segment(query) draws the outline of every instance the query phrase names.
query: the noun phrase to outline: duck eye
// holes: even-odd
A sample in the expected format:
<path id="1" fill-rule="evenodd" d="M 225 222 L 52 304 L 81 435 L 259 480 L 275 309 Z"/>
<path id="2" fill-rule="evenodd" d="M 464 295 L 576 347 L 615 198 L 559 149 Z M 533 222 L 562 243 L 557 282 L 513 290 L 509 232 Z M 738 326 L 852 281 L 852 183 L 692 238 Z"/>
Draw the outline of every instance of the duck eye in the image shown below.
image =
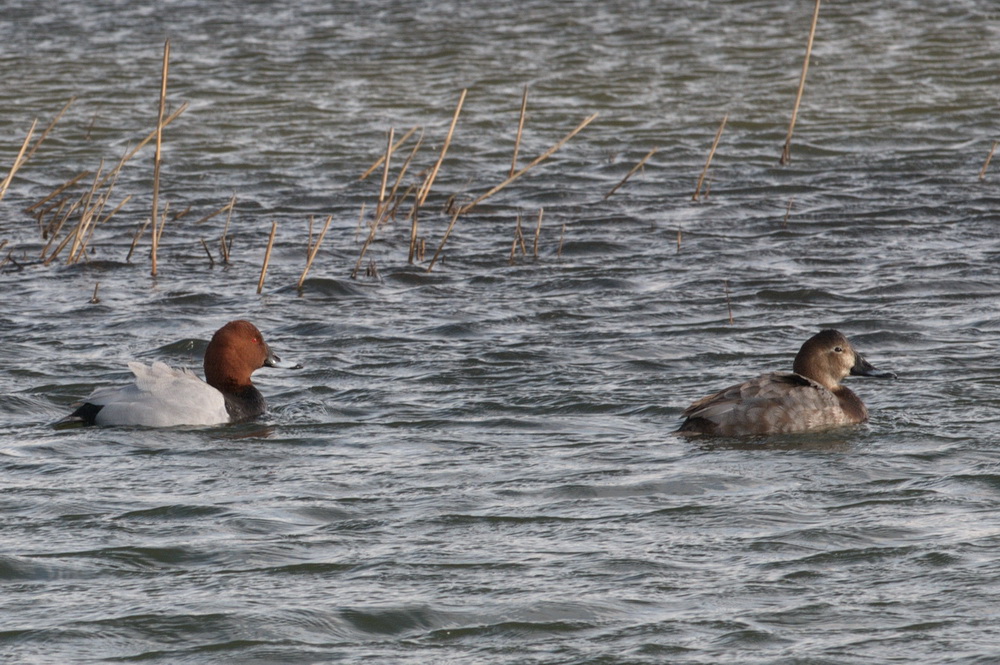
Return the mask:
<path id="1" fill-rule="evenodd" d="M 834 351 L 837 353 L 841 353 L 843 352 L 843 348 L 840 346 L 838 346 L 834 348 Z"/>

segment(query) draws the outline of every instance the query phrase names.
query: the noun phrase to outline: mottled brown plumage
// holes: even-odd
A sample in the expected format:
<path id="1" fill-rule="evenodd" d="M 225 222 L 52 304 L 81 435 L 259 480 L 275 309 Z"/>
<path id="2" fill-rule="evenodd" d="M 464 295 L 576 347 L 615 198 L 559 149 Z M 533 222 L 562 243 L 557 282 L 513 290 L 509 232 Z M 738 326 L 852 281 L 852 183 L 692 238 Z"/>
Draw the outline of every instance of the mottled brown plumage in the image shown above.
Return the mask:
<path id="1" fill-rule="evenodd" d="M 868 418 L 867 408 L 851 390 L 839 383 L 849 374 L 879 377 L 895 377 L 893 373 L 877 370 L 854 350 L 847 338 L 835 330 L 824 330 L 805 342 L 796 356 L 791 373 L 769 373 L 705 397 L 695 402 L 682 413 L 685 420 L 678 431 L 682 433 L 727 436 L 765 435 L 824 429 L 865 422 Z"/>

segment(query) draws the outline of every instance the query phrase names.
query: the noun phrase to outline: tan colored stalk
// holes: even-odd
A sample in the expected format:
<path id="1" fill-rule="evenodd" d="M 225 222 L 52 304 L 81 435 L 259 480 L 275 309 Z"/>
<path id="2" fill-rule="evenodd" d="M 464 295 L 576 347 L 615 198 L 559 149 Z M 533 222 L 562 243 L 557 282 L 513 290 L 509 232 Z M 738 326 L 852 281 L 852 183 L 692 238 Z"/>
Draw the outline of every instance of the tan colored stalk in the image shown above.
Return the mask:
<path id="1" fill-rule="evenodd" d="M 542 225 L 543 212 L 543 208 L 540 207 L 534 236 L 533 249 L 533 256 L 536 260 L 538 258 L 539 244 L 540 233 Z"/>
<path id="2" fill-rule="evenodd" d="M 156 142 L 154 158 L 153 190 L 152 199 L 152 228 L 153 232 L 152 247 L 152 260 L 151 275 L 155 277 L 157 273 L 157 253 L 159 242 L 159 235 L 157 221 L 159 203 L 160 175 L 162 152 L 162 134 L 166 100 L 167 85 L 169 68 L 170 40 L 166 39 L 164 46 L 158 118 L 156 128 Z"/>
<path id="3" fill-rule="evenodd" d="M 378 202 L 375 213 L 376 220 L 381 217 L 385 203 L 385 196 L 388 183 L 388 177 L 390 166 L 393 144 L 394 128 L 390 127 L 387 140 L 386 151 L 383 162 L 384 166 L 382 177 L 380 185 L 380 190 Z"/>
<path id="4" fill-rule="evenodd" d="M 523 90 L 519 119 L 514 148 L 509 176 L 513 176 L 516 171 L 519 149 L 521 142 L 526 116 L 526 110 L 528 95 L 528 85 L 526 84 Z"/>
<path id="5" fill-rule="evenodd" d="M 226 221 L 220 241 L 221 245 L 221 252 L 223 259 L 223 263 L 229 265 L 231 242 L 227 247 L 227 237 L 232 215 L 235 207 L 236 199 L 235 192 L 231 197 L 228 207 L 228 212 Z"/>
<path id="6" fill-rule="evenodd" d="M 559 247 L 558 245 L 557 257 L 561 257 L 562 253 L 565 234 L 566 226 L 563 222 L 561 229 Z"/>
<path id="7" fill-rule="evenodd" d="M 15 174 L 24 162 L 23 158 L 30 142 L 37 124 L 37 118 L 32 123 L 16 158 L 7 175 L 0 184 L 0 200 L 3 199 L 10 184 Z"/>
<path id="8" fill-rule="evenodd" d="M 297 289 L 301 290 L 307 275 L 316 256 L 323 240 L 332 221 L 332 214 L 326 220 L 325 224 L 315 243 L 311 248 L 307 260 L 306 265 L 300 278 L 297 284 Z"/>
<path id="9" fill-rule="evenodd" d="M 266 249 L 256 293 L 260 294 L 262 291 L 269 262 L 275 237 L 277 225 L 276 221 L 272 222 L 272 227 Z"/>
<path id="10" fill-rule="evenodd" d="M 979 180 L 981 181 L 985 179 L 986 171 L 997 148 L 1000 142 L 994 141 L 985 161 L 979 173 Z"/>
<path id="11" fill-rule="evenodd" d="M 456 211 L 452 217 L 443 238 L 430 263 L 426 271 L 427 273 L 431 272 L 438 259 L 443 248 L 454 227 L 460 212 L 461 211 Z"/>
<path id="12" fill-rule="evenodd" d="M 359 180 L 364 180 L 380 166 L 381 166 L 386 155 L 382 154 L 359 178 Z M 392 152 L 394 152 L 400 148 L 413 134 L 420 126 L 414 126 L 403 135 L 392 148 Z"/>
<path id="13" fill-rule="evenodd" d="M 64 106 L 46 128 L 35 143 L 34 145 L 22 161 L 22 163 L 27 163 L 39 148 L 42 143 L 54 127 L 64 114 L 71 104 L 75 101 L 75 97 L 72 97 Z"/>
<path id="14" fill-rule="evenodd" d="M 44 205 L 70 187 L 78 183 L 78 182 L 92 173 L 91 171 L 84 171 L 79 174 L 70 180 L 57 187 L 52 193 L 25 209 L 25 212 L 30 213 Z"/>
<path id="15" fill-rule="evenodd" d="M 710 151 L 705 164 L 696 184 L 696 189 L 692 197 L 692 201 L 697 201 L 701 192 L 702 186 L 719 143 L 723 131 L 730 115 L 726 113 L 714 137 Z M 706 188 L 705 195 L 707 199 L 708 193 Z"/>
<path id="16" fill-rule="evenodd" d="M 463 89 L 458 102 L 444 143 L 439 157 L 431 171 L 427 177 L 418 193 L 415 209 L 423 205 L 431 189 L 449 148 L 465 98 L 467 93 L 467 89 Z"/>
<path id="17" fill-rule="evenodd" d="M 651 158 L 658 150 L 658 147 L 654 147 L 634 166 L 632 168 L 621 181 L 605 194 L 604 199 L 608 199 L 616 191 L 625 184 L 628 179 L 644 166 L 647 160 Z"/>
<path id="18" fill-rule="evenodd" d="M 567 143 L 571 139 L 593 121 L 600 114 L 594 113 L 583 121 L 573 130 L 562 139 L 526 166 L 521 169 L 490 190 L 473 201 L 461 207 L 458 212 L 462 214 L 471 210 L 480 203 L 498 192 L 522 176 L 543 161 L 547 159 Z"/>
<path id="19" fill-rule="evenodd" d="M 781 157 L 779 161 L 780 165 L 785 165 L 789 163 L 791 159 L 790 154 L 790 145 L 804 88 L 819 15 L 820 5 L 821 0 L 816 0 L 810 31 L 808 39 L 806 52 L 796 97 L 788 130 Z"/>

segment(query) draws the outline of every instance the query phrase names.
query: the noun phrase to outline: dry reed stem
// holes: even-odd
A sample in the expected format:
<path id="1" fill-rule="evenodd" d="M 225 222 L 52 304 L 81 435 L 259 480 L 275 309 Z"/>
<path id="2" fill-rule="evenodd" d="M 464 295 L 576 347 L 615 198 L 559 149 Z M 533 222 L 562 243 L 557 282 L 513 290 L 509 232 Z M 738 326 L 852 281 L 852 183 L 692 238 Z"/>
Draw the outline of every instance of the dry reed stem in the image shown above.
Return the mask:
<path id="1" fill-rule="evenodd" d="M 704 181 L 710 167 L 710 165 L 716 151 L 726 124 L 730 115 L 726 113 L 714 137 L 710 151 L 705 164 L 696 184 L 696 189 L 692 197 L 692 201 L 697 201 L 699 197 Z M 707 199 L 708 191 L 706 187 L 705 196 Z"/>
<path id="2" fill-rule="evenodd" d="M 104 164 L 102 159 L 100 165 L 95 175 L 94 182 L 89 192 L 85 195 L 80 220 L 76 226 L 72 234 L 74 238 L 66 264 L 73 264 L 79 257 L 79 249 L 87 229 L 93 216 L 94 210 L 100 202 L 90 207 L 102 173 Z"/>
<path id="3" fill-rule="evenodd" d="M 276 221 L 272 221 L 272 227 L 267 245 L 256 292 L 260 294 L 262 291 L 269 262 L 275 237 L 277 225 Z"/>
<path id="4" fill-rule="evenodd" d="M 367 237 L 363 244 L 355 266 L 351 273 L 351 279 L 356 279 L 357 275 L 360 270 L 361 264 L 369 246 L 374 240 L 378 227 L 384 217 L 376 217 L 371 226 Z"/>
<path id="5" fill-rule="evenodd" d="M 468 90 L 463 88 L 440 154 L 435 164 L 418 193 L 415 209 L 423 205 L 430 191 L 449 148 L 465 98 Z"/>
<path id="6" fill-rule="evenodd" d="M 727 306 L 729 323 L 730 325 L 734 325 L 734 320 L 729 289 L 728 285 L 728 281 L 726 278 L 724 281 L 724 288 Z"/>
<path id="7" fill-rule="evenodd" d="M 561 229 L 559 246 L 557 252 L 557 257 L 561 258 L 562 253 L 565 234 L 566 226 L 563 222 Z"/>
<path id="8" fill-rule="evenodd" d="M 605 194 L 604 199 L 606 200 L 625 184 L 628 179 L 644 166 L 647 160 L 651 158 L 658 150 L 658 147 L 654 147 L 634 166 L 632 168 L 621 181 Z"/>
<path id="9" fill-rule="evenodd" d="M 418 224 L 418 215 L 416 210 L 414 210 L 411 219 L 410 239 L 408 251 L 408 263 L 412 265 L 414 262 L 416 251 Z"/>
<path id="10" fill-rule="evenodd" d="M 357 242 L 358 236 L 362 227 L 363 220 L 365 214 L 366 204 L 363 202 L 360 210 L 357 224 L 355 234 L 354 241 Z"/>
<path id="11" fill-rule="evenodd" d="M 394 128 L 390 127 L 388 137 L 385 154 L 383 162 L 384 166 L 381 182 L 378 202 L 375 213 L 376 220 L 381 216 L 385 202 L 385 197 L 388 180 L 393 144 Z"/>
<path id="12" fill-rule="evenodd" d="M 986 171 L 997 148 L 1000 142 L 994 141 L 985 161 L 979 173 L 979 180 L 981 181 L 985 179 Z"/>
<path id="13" fill-rule="evenodd" d="M 539 211 L 537 223 L 534 236 L 533 251 L 533 256 L 536 260 L 538 258 L 540 231 L 541 231 L 543 214 L 543 208 L 540 208 Z"/>
<path id="14" fill-rule="evenodd" d="M 237 198 L 236 198 L 235 192 L 231 197 L 228 207 L 228 212 L 226 221 L 220 241 L 221 245 L 221 252 L 224 264 L 228 266 L 230 257 L 231 239 L 228 248 L 226 241 L 231 220 Z"/>
<path id="15" fill-rule="evenodd" d="M 455 225 L 461 210 L 454 213 L 440 244 L 433 257 L 426 271 L 427 273 L 431 272 L 439 257 L 441 252 Z"/>
<path id="16" fill-rule="evenodd" d="M 166 39 L 164 46 L 158 116 L 156 130 L 156 142 L 154 158 L 153 190 L 152 199 L 152 227 L 153 231 L 152 250 L 152 260 L 151 275 L 155 277 L 157 273 L 157 253 L 159 241 L 159 234 L 157 230 L 157 222 L 162 150 L 162 136 L 163 124 L 166 102 L 166 97 L 169 66 L 170 40 Z"/>
<path id="17" fill-rule="evenodd" d="M 509 176 L 513 176 L 516 171 L 517 162 L 526 116 L 526 111 L 528 95 L 528 85 L 525 84 L 523 91 L 517 131 Z"/>
<path id="18" fill-rule="evenodd" d="M 106 181 L 118 173 L 124 166 L 133 157 L 144 147 L 150 142 L 156 139 L 159 131 L 155 129 L 122 157 L 115 169 L 107 174 L 104 179 L 100 184 L 102 187 Z M 161 127 L 163 130 L 168 126 L 189 107 L 189 102 L 184 102 L 180 107 L 163 120 Z"/>
<path id="19" fill-rule="evenodd" d="M 203 247 L 210 262 L 210 269 L 214 269 L 214 257 L 213 257 L 206 241 L 201 237 L 200 241 Z"/>
<path id="20" fill-rule="evenodd" d="M 793 204 L 794 200 L 794 197 L 789 199 L 786 210 L 783 220 L 783 227 L 787 228 L 788 221 Z"/>
<path id="21" fill-rule="evenodd" d="M 43 260 L 43 265 L 48 265 L 66 245 L 73 236 L 69 233 L 48 258 L 44 258 L 46 252 L 57 238 L 65 223 L 73 213 L 83 202 L 82 197 L 75 201 L 60 219 L 51 232 L 49 241 L 43 249 L 40 256 Z"/>
<path id="22" fill-rule="evenodd" d="M 231 202 L 224 205 L 218 209 L 206 215 L 194 222 L 194 225 L 199 225 L 223 213 L 231 210 Z M 178 215 L 175 215 L 174 220 L 178 219 Z"/>
<path id="23" fill-rule="evenodd" d="M 44 205 L 70 187 L 78 183 L 78 182 L 92 173 L 91 171 L 84 171 L 73 178 L 59 186 L 50 194 L 24 210 L 24 212 L 29 213 Z"/>
<path id="24" fill-rule="evenodd" d="M 24 162 L 23 158 L 33 135 L 37 124 L 37 118 L 32 123 L 16 158 L 7 175 L 0 185 L 0 200 L 3 199 L 10 184 L 15 174 Z"/>
<path id="25" fill-rule="evenodd" d="M 128 263 L 137 245 L 140 238 L 149 224 L 150 224 L 150 220 L 147 218 L 141 226 L 140 225 L 133 237 L 133 239 L 126 257 L 126 262 Z"/>
<path id="26" fill-rule="evenodd" d="M 423 133 L 421 135 L 405 160 L 397 176 L 393 186 L 387 198 L 390 201 L 395 201 L 391 212 L 387 213 L 394 218 L 402 199 L 395 198 L 404 177 L 409 168 L 414 157 L 421 146 L 423 141 Z M 413 187 L 412 185 L 407 191 L 402 198 L 406 196 Z"/>
<path id="27" fill-rule="evenodd" d="M 514 265 L 516 257 L 516 251 L 518 243 L 518 230 L 519 229 L 515 228 L 515 232 L 513 238 L 508 260 L 508 265 Z"/>
<path id="28" fill-rule="evenodd" d="M 75 101 L 75 97 L 71 97 L 70 99 L 53 119 L 35 142 L 31 149 L 24 157 L 21 161 L 21 165 L 28 162 L 32 158 L 48 135 L 64 114 L 71 104 Z"/>
<path id="29" fill-rule="evenodd" d="M 359 178 L 359 180 L 364 180 L 380 166 L 381 166 L 386 155 L 382 154 Z M 401 137 L 392 148 L 392 152 L 394 152 L 400 148 L 412 135 L 420 126 L 414 126 Z"/>
<path id="30" fill-rule="evenodd" d="M 577 134 L 598 117 L 599 113 L 594 113 L 583 121 L 573 130 L 562 139 L 526 166 L 521 169 L 487 192 L 468 204 L 464 205 L 459 209 L 458 213 L 462 214 L 471 210 L 480 203 L 486 199 L 492 196 L 516 180 L 543 161 L 548 158 L 562 147 Z"/>
<path id="31" fill-rule="evenodd" d="M 96 281 L 94 290 L 91 298 L 89 302 L 91 304 L 97 304 L 101 301 L 98 296 L 98 292 L 100 283 Z"/>
<path id="32" fill-rule="evenodd" d="M 679 253 L 681 249 L 682 239 L 682 231 L 678 226 L 677 233 L 677 237 L 676 241 L 677 247 L 677 253 Z"/>
<path id="33" fill-rule="evenodd" d="M 785 165 L 789 163 L 791 159 L 790 154 L 790 144 L 797 117 L 806 79 L 819 13 L 821 0 L 816 0 L 810 31 L 808 39 L 806 52 L 796 97 L 788 130 L 781 157 L 779 161 L 780 165 Z"/>
<path id="34" fill-rule="evenodd" d="M 308 273 L 318 252 L 320 246 L 332 221 L 332 214 L 326 220 L 323 230 L 320 233 L 314 245 L 311 246 L 305 267 L 297 284 L 297 289 L 301 290 Z"/>

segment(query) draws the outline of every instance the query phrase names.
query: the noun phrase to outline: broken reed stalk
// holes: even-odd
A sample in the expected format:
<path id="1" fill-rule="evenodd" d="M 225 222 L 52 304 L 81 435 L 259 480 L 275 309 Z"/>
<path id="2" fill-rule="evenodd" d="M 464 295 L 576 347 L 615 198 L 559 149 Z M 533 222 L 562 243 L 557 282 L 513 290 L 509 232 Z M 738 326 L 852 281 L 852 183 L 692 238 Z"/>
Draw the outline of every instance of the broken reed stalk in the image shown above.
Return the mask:
<path id="1" fill-rule="evenodd" d="M 414 157 L 421 146 L 423 139 L 422 133 L 421 135 L 405 160 L 387 197 L 390 202 L 395 201 L 392 211 L 387 213 L 394 217 L 400 203 L 400 199 L 395 198 L 404 177 L 409 168 Z M 408 194 L 412 186 L 405 192 Z"/>
<path id="2" fill-rule="evenodd" d="M 789 126 L 781 157 L 779 161 L 780 165 L 785 165 L 789 163 L 791 159 L 790 154 L 790 144 L 805 84 L 819 13 L 821 0 L 816 0 L 807 46 L 805 58 L 803 64 L 800 80 Z"/>
<path id="3" fill-rule="evenodd" d="M 543 212 L 544 208 L 540 208 L 539 211 L 537 223 L 534 236 L 533 249 L 533 256 L 536 260 L 538 257 L 539 243 L 540 233 L 542 225 Z"/>
<path id="4" fill-rule="evenodd" d="M 25 209 L 24 212 L 29 213 L 43 206 L 57 196 L 70 187 L 76 184 L 81 180 L 91 174 L 91 171 L 83 171 L 75 177 L 56 188 L 52 193 Z"/>
<path id="5" fill-rule="evenodd" d="M 414 208 L 415 210 L 423 205 L 428 195 L 449 148 L 465 98 L 467 93 L 467 89 L 463 89 L 458 102 L 444 143 L 441 152 L 437 161 L 418 192 Z"/>
<path id="6" fill-rule="evenodd" d="M 523 89 L 522 100 L 521 104 L 517 131 L 509 176 L 513 176 L 516 170 L 518 155 L 524 127 L 526 115 L 526 110 L 528 95 L 528 85 L 526 84 Z"/>
<path id="7" fill-rule="evenodd" d="M 359 180 L 364 180 L 380 166 L 385 158 L 383 153 L 359 178 Z M 400 148 L 412 135 L 420 126 L 414 126 L 408 131 L 399 140 L 392 148 L 392 152 L 394 152 Z"/>
<path id="8" fill-rule="evenodd" d="M 382 220 L 382 216 L 375 218 L 371 225 L 368 236 L 363 244 L 355 266 L 350 275 L 351 279 L 356 279 L 364 257 L 370 245 L 374 240 L 378 227 Z"/>
<path id="9" fill-rule="evenodd" d="M 126 257 L 126 263 L 130 262 L 130 259 L 137 245 L 139 240 L 150 222 L 151 221 L 147 218 L 141 226 L 140 225 L 133 237 L 133 239 Z"/>
<path id="10" fill-rule="evenodd" d="M 724 279 L 724 288 L 728 312 L 729 325 L 734 325 L 734 320 L 731 302 L 730 293 L 728 285 L 728 279 Z"/>
<path id="11" fill-rule="evenodd" d="M 692 197 L 692 201 L 697 201 L 701 192 L 702 186 L 709 169 L 712 160 L 716 151 L 724 129 L 730 115 L 726 113 L 714 137 L 710 151 L 705 164 L 696 184 L 696 189 Z M 708 194 L 706 188 L 705 197 Z"/>
<path id="12" fill-rule="evenodd" d="M 214 269 L 214 257 L 213 257 L 206 241 L 201 237 L 200 241 L 203 247 L 210 262 L 210 269 Z"/>
<path id="13" fill-rule="evenodd" d="M 22 164 L 30 160 L 51 131 L 68 109 L 71 104 L 75 101 L 76 97 L 72 97 L 64 106 L 49 124 L 39 137 L 31 149 L 22 161 Z"/>
<path id="14" fill-rule="evenodd" d="M 152 260 L 151 275 L 155 277 L 157 273 L 157 253 L 159 241 L 159 234 L 157 230 L 158 201 L 159 197 L 159 181 L 162 152 L 162 135 L 166 98 L 169 64 L 170 42 L 167 38 L 164 47 L 158 116 L 156 130 L 156 142 L 154 158 L 153 190 L 152 199 L 152 229 L 153 233 L 152 248 Z"/>
<path id="15" fill-rule="evenodd" d="M 73 232 L 73 241 L 67 261 L 67 265 L 71 264 L 78 260 L 80 247 L 87 229 L 93 217 L 96 206 L 91 206 L 103 169 L 103 160 L 101 160 L 99 167 L 95 175 L 93 184 L 89 192 L 85 195 L 80 220 Z"/>
<path id="16" fill-rule="evenodd" d="M 594 113 L 583 121 L 573 130 L 562 139 L 534 160 L 496 186 L 473 201 L 461 207 L 458 212 L 461 214 L 471 210 L 480 203 L 498 192 L 522 176 L 530 170 L 548 158 L 562 147 L 577 134 L 598 117 L 599 113 Z"/>
<path id="17" fill-rule="evenodd" d="M 266 249 L 261 271 L 257 287 L 257 294 L 260 294 L 262 291 L 269 262 L 274 241 L 277 225 L 277 221 L 272 221 L 272 227 Z"/>
<path id="18" fill-rule="evenodd" d="M 561 258 L 563 248 L 566 226 L 564 222 L 561 228 L 560 239 L 557 253 L 557 257 Z"/>
<path id="19" fill-rule="evenodd" d="M 979 180 L 981 181 L 985 179 L 986 171 L 997 148 L 1000 143 L 1000 141 L 994 141 L 985 161 L 979 173 Z"/>
<path id="20" fill-rule="evenodd" d="M 332 214 L 326 220 L 324 227 L 320 233 L 315 243 L 311 246 L 305 267 L 297 284 L 297 289 L 301 290 L 307 275 L 316 256 L 323 240 L 332 221 Z"/>
<path id="21" fill-rule="evenodd" d="M 227 241 L 228 231 L 237 198 L 236 197 L 235 192 L 231 197 L 228 207 L 228 212 L 226 221 L 220 241 L 221 245 L 221 252 L 224 264 L 229 265 L 231 242 L 227 247 Z"/>
<path id="22" fill-rule="evenodd" d="M 218 209 L 206 215 L 194 222 L 195 225 L 199 225 L 221 214 L 231 210 L 232 202 L 232 198 L 229 202 Z M 178 219 L 178 216 L 175 216 L 174 220 Z"/>
<path id="23" fill-rule="evenodd" d="M 658 150 L 658 147 L 654 147 L 634 166 L 632 168 L 621 181 L 605 194 L 604 199 L 606 200 L 625 184 L 628 179 L 643 167 L 647 160 L 651 158 Z"/>
<path id="24" fill-rule="evenodd" d="M 598 117 L 599 113 L 594 113 L 583 121 L 573 130 L 554 145 L 527 165 L 481 196 L 456 210 L 426 272 L 431 272 L 456 223 L 458 216 L 467 212 L 486 199 L 495 194 L 516 180 L 556 152 L 577 134 Z"/>
<path id="25" fill-rule="evenodd" d="M 380 187 L 378 203 L 375 213 L 375 218 L 378 219 L 382 214 L 385 203 L 385 196 L 387 185 L 393 145 L 394 128 L 390 127 L 388 135 L 386 150 L 383 162 L 384 166 Z"/>
<path id="26" fill-rule="evenodd" d="M 518 243 L 518 237 L 520 234 L 520 215 L 518 215 L 514 234 L 508 260 L 508 265 L 515 265 L 516 253 Z"/>
<path id="27" fill-rule="evenodd" d="M 426 271 L 427 273 L 431 272 L 438 259 L 443 248 L 454 227 L 458 217 L 461 213 L 461 210 L 457 210 L 453 215 L 441 242 L 432 259 Z"/>
<path id="28" fill-rule="evenodd" d="M 783 226 L 787 228 L 788 221 L 793 204 L 794 200 L 794 197 L 789 199 L 783 221 Z"/>
<path id="29" fill-rule="evenodd" d="M 96 281 L 94 290 L 92 296 L 90 300 L 90 304 L 97 304 L 101 301 L 98 296 L 98 292 L 100 283 Z"/>
<path id="30" fill-rule="evenodd" d="M 15 174 L 24 162 L 23 158 L 30 142 L 37 124 L 37 118 L 32 123 L 16 158 L 7 175 L 0 185 L 0 200 L 2 200 Z"/>

